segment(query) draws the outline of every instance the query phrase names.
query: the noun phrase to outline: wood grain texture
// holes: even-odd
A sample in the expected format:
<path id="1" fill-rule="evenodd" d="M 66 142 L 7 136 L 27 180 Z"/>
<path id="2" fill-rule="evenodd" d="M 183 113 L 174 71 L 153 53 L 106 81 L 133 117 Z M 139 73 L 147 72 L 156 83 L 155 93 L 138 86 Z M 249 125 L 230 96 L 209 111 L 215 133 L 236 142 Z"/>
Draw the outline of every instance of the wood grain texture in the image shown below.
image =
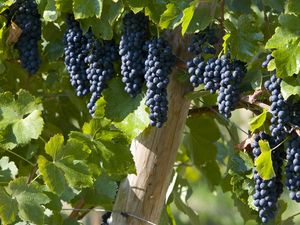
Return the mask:
<path id="1" fill-rule="evenodd" d="M 178 82 L 175 77 L 176 71 L 176 67 L 171 75 L 170 83 L 168 87 L 169 108 L 168 115 L 168 120 L 164 126 L 160 129 L 152 127 L 144 131 L 144 133 L 134 140 L 131 145 L 131 151 L 133 155 L 137 171 L 136 175 L 131 174 L 121 183 L 114 207 L 114 211 L 119 212 L 123 212 L 135 215 L 153 223 L 158 224 L 164 206 L 166 193 L 171 178 L 172 170 L 178 148 L 180 144 L 182 133 L 188 113 L 190 102 L 183 97 L 191 88 Z M 168 40 L 172 43 L 173 49 L 177 57 L 185 60 L 185 53 L 182 49 L 186 49 L 185 43 L 176 30 L 168 35 Z M 131 216 L 125 216 L 118 213 L 112 213 L 112 225 L 146 225 L 147 223 Z"/>

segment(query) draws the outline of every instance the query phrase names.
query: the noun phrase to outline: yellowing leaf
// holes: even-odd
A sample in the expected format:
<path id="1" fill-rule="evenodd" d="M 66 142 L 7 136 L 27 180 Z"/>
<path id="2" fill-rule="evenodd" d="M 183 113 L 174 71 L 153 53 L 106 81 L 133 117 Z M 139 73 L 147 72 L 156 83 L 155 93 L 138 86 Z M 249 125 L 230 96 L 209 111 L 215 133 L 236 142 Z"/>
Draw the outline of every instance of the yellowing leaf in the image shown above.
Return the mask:
<path id="1" fill-rule="evenodd" d="M 260 177 L 265 180 L 268 180 L 272 178 L 276 175 L 273 167 L 272 158 L 272 152 L 271 150 L 268 142 L 263 140 L 260 140 L 259 143 L 261 154 L 256 158 L 255 163 L 256 169 Z"/>
<path id="2" fill-rule="evenodd" d="M 249 123 L 250 125 L 250 131 L 253 132 L 263 126 L 264 123 L 266 119 L 267 115 L 267 110 L 265 109 L 263 109 L 263 112 L 259 115 L 251 119 Z"/>

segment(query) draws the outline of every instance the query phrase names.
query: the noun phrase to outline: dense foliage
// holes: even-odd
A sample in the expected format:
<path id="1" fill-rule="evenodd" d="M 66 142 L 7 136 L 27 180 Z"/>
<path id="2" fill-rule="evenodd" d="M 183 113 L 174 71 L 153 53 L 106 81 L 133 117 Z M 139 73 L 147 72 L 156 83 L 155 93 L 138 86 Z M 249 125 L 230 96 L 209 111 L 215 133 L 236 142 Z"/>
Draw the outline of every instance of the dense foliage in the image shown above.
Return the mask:
<path id="1" fill-rule="evenodd" d="M 134 162 L 129 147 L 132 140 L 150 129 L 161 129 L 167 120 L 169 80 L 175 79 L 190 90 L 184 97 L 191 102 L 175 164 L 170 191 L 160 223 L 174 225 L 179 219 L 175 220 L 171 206 L 189 217 L 189 225 L 201 224 L 201 213 L 190 207 L 189 200 L 196 198 L 194 193 L 199 173 L 211 191 L 229 193 L 245 223 L 293 224 L 296 215 L 283 216 L 292 201 L 300 202 L 300 109 L 300 76 L 300 2 L 296 0 L 245 0 L 242 5 L 239 0 L 177 1 L 96 0 L 92 1 L 72 0 L 6 0 L 0 2 L 0 154 L 0 218 L 2 224 L 49 224 L 57 225 L 80 224 L 87 211 L 95 207 L 112 210 L 119 184 L 127 175 L 135 172 Z M 244 131 L 236 121 L 237 111 L 243 109 L 252 113 L 247 126 L 249 131 Z M 175 33 L 181 33 L 181 40 L 171 40 Z M 103 216 L 104 225 L 109 218 L 109 213 Z M 283 194 L 291 197 L 279 200 Z M 70 210 L 79 207 L 82 211 Z"/>

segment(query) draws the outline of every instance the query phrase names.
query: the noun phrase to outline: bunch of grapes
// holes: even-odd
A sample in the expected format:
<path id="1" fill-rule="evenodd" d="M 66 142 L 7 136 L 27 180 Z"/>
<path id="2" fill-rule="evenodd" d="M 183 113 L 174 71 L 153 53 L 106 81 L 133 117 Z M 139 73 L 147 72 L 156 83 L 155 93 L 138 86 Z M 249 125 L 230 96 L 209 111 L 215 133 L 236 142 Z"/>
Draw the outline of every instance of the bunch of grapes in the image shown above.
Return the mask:
<path id="1" fill-rule="evenodd" d="M 131 97 L 135 97 L 141 90 L 142 86 L 144 82 L 144 64 L 146 55 L 143 49 L 146 40 L 147 30 L 147 18 L 141 13 L 135 14 L 132 12 L 125 14 L 123 21 L 123 30 L 124 32 L 121 38 L 119 49 L 119 53 L 121 57 L 121 70 L 122 80 L 125 85 L 125 90 Z"/>
<path id="2" fill-rule="evenodd" d="M 39 15 L 36 2 L 33 0 L 18 0 L 12 7 L 11 13 L 13 21 L 21 28 L 22 32 L 15 46 L 19 53 L 20 61 L 23 68 L 30 74 L 36 73 L 38 69 L 41 62 L 39 55 L 38 43 L 41 38 L 41 26 L 40 15 Z"/>
<path id="3" fill-rule="evenodd" d="M 83 96 L 89 93 L 90 84 L 86 74 L 87 64 L 85 63 L 85 59 L 89 52 L 88 38 L 83 33 L 78 22 L 75 20 L 73 15 L 69 14 L 66 21 L 67 27 L 64 36 L 64 51 L 65 59 L 64 59 L 66 67 L 70 75 L 70 80 L 71 84 L 76 90 L 77 96 Z M 86 34 L 90 36 L 92 34 Z"/>
<path id="4" fill-rule="evenodd" d="M 265 61 L 262 63 L 262 68 L 267 68 L 268 65 L 271 60 L 273 59 L 272 54 L 268 54 L 266 57 Z"/>
<path id="5" fill-rule="evenodd" d="M 257 207 L 261 221 L 265 223 L 274 218 L 277 210 L 277 201 L 281 194 L 283 190 L 283 186 L 281 182 L 282 175 L 281 174 L 281 167 L 283 163 L 284 151 L 279 147 L 275 148 L 277 149 L 272 150 L 272 160 L 273 166 L 276 176 L 269 180 L 265 180 L 260 177 L 256 169 L 253 170 L 254 176 L 253 176 L 255 184 L 255 192 L 253 196 L 254 201 L 254 205 Z M 271 137 L 264 133 L 261 133 L 254 136 L 254 141 L 252 144 L 253 154 L 256 159 L 261 153 L 259 144 L 259 140 L 263 140 L 268 141 L 271 149 L 277 146 L 275 140 L 271 138 Z"/>
<path id="6" fill-rule="evenodd" d="M 89 102 L 87 106 L 91 115 L 93 115 L 95 111 L 96 107 L 96 102 L 100 97 L 102 92 L 106 87 L 106 82 L 112 78 L 114 74 L 114 68 L 113 63 L 118 57 L 118 49 L 117 45 L 115 45 L 113 41 L 100 41 L 96 40 L 91 37 L 89 43 L 90 53 L 85 59 L 85 63 L 89 66 L 86 70 L 87 78 L 90 84 L 90 91 L 92 95 Z"/>
<path id="7" fill-rule="evenodd" d="M 215 48 L 212 46 L 218 42 L 218 39 L 216 35 L 216 28 L 210 27 L 208 27 L 204 30 L 194 34 L 192 38 L 192 41 L 189 47 L 188 46 L 188 51 L 197 55 L 201 53 L 211 54 L 215 54 L 216 52 Z"/>
<path id="8" fill-rule="evenodd" d="M 231 118 L 231 111 L 233 111 L 239 100 L 240 92 L 240 85 L 244 76 L 245 76 L 246 69 L 245 68 L 245 64 L 240 61 L 236 60 L 235 60 L 230 64 L 229 65 L 229 60 L 225 55 L 221 57 L 221 64 L 222 68 L 220 72 L 221 74 L 221 79 L 218 98 L 217 99 L 219 112 L 227 118 Z"/>
<path id="9" fill-rule="evenodd" d="M 286 133 L 288 129 L 288 123 L 289 125 L 291 119 L 290 116 L 289 108 L 281 93 L 281 89 L 280 86 L 281 82 L 281 78 L 277 78 L 276 76 L 276 72 L 274 70 L 273 73 L 270 79 L 265 82 L 264 85 L 267 90 L 271 92 L 271 96 L 269 98 L 271 104 L 270 111 L 272 115 L 270 129 L 272 135 L 274 138 L 275 136 L 278 141 L 282 141 L 285 139 Z"/>
<path id="10" fill-rule="evenodd" d="M 188 46 L 188 51 L 197 55 L 187 62 L 187 67 L 190 78 L 190 82 L 194 87 L 198 87 L 201 84 L 205 83 L 205 90 L 210 90 L 213 94 L 216 90 L 215 85 L 212 80 L 218 80 L 218 75 L 214 74 L 214 66 L 213 66 L 215 59 L 211 59 L 205 62 L 203 56 L 205 54 L 215 54 L 216 52 L 213 44 L 217 43 L 218 39 L 215 35 L 215 30 L 208 27 L 204 31 L 194 34 L 192 41 L 189 47 Z"/>
<path id="11" fill-rule="evenodd" d="M 286 183 L 285 183 L 287 188 L 290 192 L 290 198 L 296 201 L 296 202 L 300 202 L 300 138 L 294 131 L 291 138 L 288 142 L 287 155 L 287 164 L 285 169 L 286 175 Z"/>
<path id="12" fill-rule="evenodd" d="M 154 38 L 146 43 L 145 48 L 148 54 L 145 63 L 145 77 L 147 89 L 146 98 L 146 104 L 150 109 L 150 125 L 160 128 L 167 119 L 168 104 L 167 95 L 167 86 L 169 82 L 169 75 L 175 62 L 175 57 L 172 53 L 171 47 L 168 42 L 161 38 Z"/>
<path id="13" fill-rule="evenodd" d="M 191 60 L 187 62 L 188 74 L 189 72 L 190 78 L 190 83 L 195 87 L 197 87 L 204 82 L 203 75 L 203 74 L 205 71 L 206 63 L 202 57 L 200 56 L 196 56 Z"/>

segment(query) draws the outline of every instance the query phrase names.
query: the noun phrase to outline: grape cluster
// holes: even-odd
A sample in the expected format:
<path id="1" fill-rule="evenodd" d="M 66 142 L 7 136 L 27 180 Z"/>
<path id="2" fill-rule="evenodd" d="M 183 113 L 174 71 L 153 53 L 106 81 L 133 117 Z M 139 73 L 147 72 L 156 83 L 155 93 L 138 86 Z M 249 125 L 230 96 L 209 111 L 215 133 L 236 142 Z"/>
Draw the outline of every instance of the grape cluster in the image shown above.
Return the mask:
<path id="1" fill-rule="evenodd" d="M 12 7 L 12 12 L 13 21 L 21 28 L 22 32 L 15 46 L 19 53 L 20 61 L 23 68 L 30 74 L 36 73 L 38 69 L 41 62 L 39 55 L 38 43 L 41 38 L 41 26 L 40 15 L 39 15 L 36 2 L 33 0 L 18 0 Z"/>
<path id="2" fill-rule="evenodd" d="M 91 37 L 88 40 L 90 50 L 90 54 L 85 58 L 85 63 L 89 66 L 86 70 L 87 78 L 90 84 L 90 89 L 89 89 L 92 94 L 89 102 L 87 106 L 91 115 L 93 115 L 95 111 L 96 107 L 96 102 L 100 97 L 102 92 L 106 87 L 106 82 L 112 78 L 114 74 L 114 68 L 113 63 L 118 57 L 118 49 L 117 45 L 115 45 L 113 41 L 105 41 L 99 42 L 101 41 L 96 40 Z"/>
<path id="3" fill-rule="evenodd" d="M 111 216 L 111 212 L 107 212 L 103 214 L 102 217 L 102 221 L 101 225 L 109 225 L 109 220 Z"/>
<path id="4" fill-rule="evenodd" d="M 257 207 L 261 221 L 265 223 L 274 218 L 277 210 L 277 201 L 281 194 L 283 190 L 283 186 L 281 182 L 282 175 L 281 174 L 281 167 L 283 163 L 284 153 L 283 149 L 280 147 L 278 147 L 272 151 L 272 160 L 273 166 L 276 176 L 269 180 L 265 180 L 260 177 L 255 167 L 253 171 L 254 176 L 253 176 L 255 183 L 255 192 L 253 196 L 254 201 L 254 205 Z M 270 148 L 277 146 L 275 140 L 271 138 L 271 137 L 264 133 L 254 135 L 254 140 L 252 144 L 253 154 L 256 159 L 261 153 L 259 144 L 259 140 L 264 140 L 269 142 Z"/>
<path id="5" fill-rule="evenodd" d="M 155 38 L 151 40 L 146 42 L 145 49 L 147 52 L 147 58 L 145 61 L 145 77 L 147 89 L 146 98 L 146 104 L 150 109 L 150 125 L 160 128 L 167 119 L 168 104 L 167 95 L 167 86 L 169 82 L 169 75 L 175 62 L 175 57 L 172 53 L 171 47 L 168 42 L 161 38 Z"/>
<path id="6" fill-rule="evenodd" d="M 201 53 L 211 54 L 215 54 L 216 52 L 215 48 L 212 46 L 218 42 L 218 38 L 216 36 L 216 29 L 211 27 L 208 27 L 204 30 L 194 34 L 192 38 L 192 41 L 189 47 L 188 46 L 188 51 L 197 55 Z"/>
<path id="7" fill-rule="evenodd" d="M 270 79 L 265 82 L 264 85 L 267 90 L 271 92 L 271 96 L 269 98 L 271 104 L 270 111 L 272 115 L 270 129 L 272 135 L 274 138 L 275 136 L 278 141 L 283 141 L 286 135 L 287 130 L 288 128 L 288 124 L 291 120 L 290 115 L 289 108 L 281 93 L 281 89 L 280 86 L 281 82 L 281 78 L 277 78 L 276 76 L 276 72 L 275 71 L 271 72 L 273 73 Z"/>
<path id="8" fill-rule="evenodd" d="M 294 131 L 291 138 L 288 142 L 287 155 L 287 164 L 285 169 L 286 173 L 286 183 L 285 183 L 287 188 L 290 192 L 290 198 L 296 201 L 296 202 L 300 202 L 300 138 Z"/>
<path id="9" fill-rule="evenodd" d="M 265 61 L 262 63 L 262 68 L 267 68 L 268 65 L 271 60 L 273 59 L 272 54 L 268 54 L 266 57 Z"/>
<path id="10" fill-rule="evenodd" d="M 222 68 L 220 72 L 221 74 L 221 79 L 218 98 L 217 99 L 219 112 L 227 118 L 231 118 L 231 111 L 234 110 L 234 109 L 237 104 L 239 100 L 240 92 L 240 85 L 244 76 L 245 76 L 246 69 L 245 68 L 245 64 L 240 61 L 236 60 L 235 60 L 230 64 L 229 65 L 229 60 L 225 55 L 221 57 L 221 60 L 223 64 L 221 64 Z"/>
<path id="11" fill-rule="evenodd" d="M 197 56 L 193 58 L 194 59 L 188 61 L 187 64 L 188 72 L 190 76 L 190 83 L 195 87 L 197 87 L 204 82 L 203 75 L 203 74 L 205 71 L 206 63 L 202 57 L 201 56 Z"/>
<path id="12" fill-rule="evenodd" d="M 87 43 L 88 42 L 87 38 L 83 33 L 78 22 L 75 20 L 73 15 L 69 14 L 66 20 L 67 28 L 64 35 L 64 49 L 65 59 L 64 59 L 66 67 L 70 75 L 70 80 L 71 84 L 76 90 L 77 96 L 83 96 L 89 93 L 89 81 L 86 74 L 87 64 L 85 63 L 85 59 L 89 53 L 89 49 Z"/>
<path id="13" fill-rule="evenodd" d="M 131 97 L 135 97 L 141 90 L 142 86 L 144 82 L 144 70 L 145 52 L 143 49 L 146 40 L 147 30 L 147 20 L 143 13 L 133 14 L 135 13 L 131 12 L 125 15 L 123 21 L 123 34 L 121 38 L 119 49 L 119 53 L 121 57 L 121 70 L 122 80 L 125 85 L 125 90 Z"/>

